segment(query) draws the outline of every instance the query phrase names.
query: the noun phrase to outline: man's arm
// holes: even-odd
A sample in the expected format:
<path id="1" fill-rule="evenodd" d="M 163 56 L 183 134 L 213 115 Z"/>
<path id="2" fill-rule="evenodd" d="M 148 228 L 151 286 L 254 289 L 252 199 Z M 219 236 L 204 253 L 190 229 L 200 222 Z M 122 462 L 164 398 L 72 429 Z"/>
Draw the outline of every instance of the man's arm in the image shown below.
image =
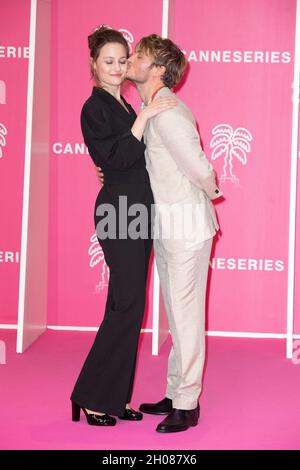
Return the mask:
<path id="1" fill-rule="evenodd" d="M 178 107 L 165 112 L 155 118 L 155 128 L 165 146 L 181 171 L 192 183 L 204 190 L 210 199 L 215 199 L 223 195 L 223 194 L 217 186 L 215 179 L 215 173 L 213 167 L 207 158 L 201 146 L 199 136 L 195 125 L 178 111 Z"/>

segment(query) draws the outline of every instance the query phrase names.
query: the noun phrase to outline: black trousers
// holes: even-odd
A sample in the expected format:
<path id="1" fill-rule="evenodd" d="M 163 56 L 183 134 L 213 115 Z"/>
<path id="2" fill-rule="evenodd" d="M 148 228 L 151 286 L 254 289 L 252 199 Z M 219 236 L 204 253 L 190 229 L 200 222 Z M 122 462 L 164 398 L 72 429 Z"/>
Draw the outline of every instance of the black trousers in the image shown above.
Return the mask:
<path id="1" fill-rule="evenodd" d="M 70 398 L 79 405 L 92 410 L 121 416 L 125 408 L 126 403 L 130 402 L 132 394 L 135 372 L 138 344 L 145 308 L 147 276 L 150 256 L 152 247 L 151 224 L 149 224 L 149 239 L 98 239 L 103 250 L 105 259 L 110 271 L 108 292 L 104 317 L 90 351 L 83 366 Z M 152 192 L 146 200 L 151 202 Z"/>

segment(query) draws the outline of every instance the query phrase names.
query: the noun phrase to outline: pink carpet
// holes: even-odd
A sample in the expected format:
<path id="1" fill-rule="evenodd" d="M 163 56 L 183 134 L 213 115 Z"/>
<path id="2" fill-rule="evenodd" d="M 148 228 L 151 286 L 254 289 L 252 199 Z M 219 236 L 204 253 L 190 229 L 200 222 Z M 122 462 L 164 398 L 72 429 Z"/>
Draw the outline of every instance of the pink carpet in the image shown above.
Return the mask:
<path id="1" fill-rule="evenodd" d="M 5 341 L 7 350 L 6 365 L 0 365 L 1 383 L 1 420 L 0 449 L 190 449 L 300 449 L 300 367 L 285 358 L 285 341 L 272 339 L 241 339 L 209 337 L 207 344 L 207 359 L 204 378 L 204 389 L 200 399 L 201 415 L 199 425 L 183 433 L 165 434 L 156 433 L 155 428 L 162 418 L 148 415 L 140 422 L 119 421 L 115 427 L 105 429 L 88 426 L 83 415 L 79 423 L 72 423 L 69 395 L 84 359 L 96 333 L 47 331 L 40 339 L 23 354 L 15 354 L 16 331 L 0 330 L 0 339 Z M 132 405 L 137 408 L 142 401 L 156 401 L 164 396 L 167 359 L 170 343 L 165 344 L 160 355 L 156 357 L 151 356 L 151 337 L 146 333 L 141 336 L 139 358 Z"/>

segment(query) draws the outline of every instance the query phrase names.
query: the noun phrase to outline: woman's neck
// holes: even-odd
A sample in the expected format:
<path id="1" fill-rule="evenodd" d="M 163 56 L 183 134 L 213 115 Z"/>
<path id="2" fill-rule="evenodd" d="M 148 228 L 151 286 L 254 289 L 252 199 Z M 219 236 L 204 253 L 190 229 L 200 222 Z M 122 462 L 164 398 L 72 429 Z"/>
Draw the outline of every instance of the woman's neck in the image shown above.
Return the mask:
<path id="1" fill-rule="evenodd" d="M 121 87 L 119 86 L 110 86 L 105 84 L 105 85 L 97 86 L 105 90 L 113 96 L 118 100 L 120 100 L 121 96 Z"/>

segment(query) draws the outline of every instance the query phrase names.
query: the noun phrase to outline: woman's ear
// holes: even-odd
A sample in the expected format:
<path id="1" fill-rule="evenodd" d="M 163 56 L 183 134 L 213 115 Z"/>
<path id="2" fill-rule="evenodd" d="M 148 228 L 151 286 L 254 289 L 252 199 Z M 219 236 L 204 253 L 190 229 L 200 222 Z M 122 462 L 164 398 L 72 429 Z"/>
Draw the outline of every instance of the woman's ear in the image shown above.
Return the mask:
<path id="1" fill-rule="evenodd" d="M 93 69 L 96 70 L 96 66 L 95 62 L 91 56 L 90 61 L 90 63 Z"/>

